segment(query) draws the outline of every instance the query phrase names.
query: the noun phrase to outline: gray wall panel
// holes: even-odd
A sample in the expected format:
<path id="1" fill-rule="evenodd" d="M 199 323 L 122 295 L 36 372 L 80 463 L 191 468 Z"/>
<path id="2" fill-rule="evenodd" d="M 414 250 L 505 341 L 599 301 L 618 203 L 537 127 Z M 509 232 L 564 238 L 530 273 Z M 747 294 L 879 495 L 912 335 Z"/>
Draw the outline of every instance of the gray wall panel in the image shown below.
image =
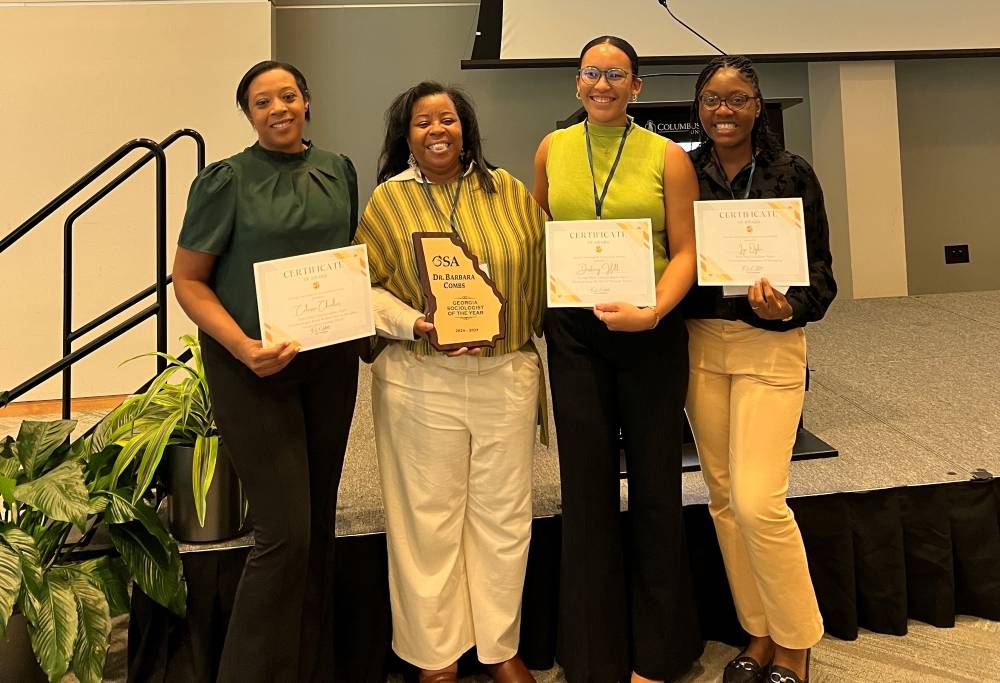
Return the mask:
<path id="1" fill-rule="evenodd" d="M 990 208 L 989 197 L 996 197 L 1000 183 L 996 160 L 1000 157 L 1000 127 L 996 126 L 1000 109 L 1000 58 L 898 62 L 896 66 L 909 290 L 913 294 L 994 289 L 1000 289 L 1000 216 Z M 945 265 L 943 246 L 949 244 L 970 244 L 971 263 Z"/>
<path id="2" fill-rule="evenodd" d="M 303 9 L 277 8 L 277 57 L 300 66 L 309 78 L 314 98 L 314 117 L 311 133 L 317 144 L 348 154 L 358 167 L 362 203 L 366 201 L 374 184 L 376 160 L 383 136 L 383 112 L 394 96 L 422 79 L 435 79 L 464 86 L 474 98 L 486 141 L 487 157 L 531 185 L 533 152 L 541 138 L 579 105 L 574 96 L 573 68 L 461 71 L 458 63 L 470 54 L 477 13 L 476 6 L 426 6 L 415 7 L 313 8 Z M 807 70 L 805 64 L 769 64 L 760 66 L 764 95 L 808 97 Z M 786 143 L 791 150 L 811 159 L 808 102 L 786 111 Z M 695 78 L 647 79 L 642 100 L 689 98 Z M 649 67 L 647 71 L 698 71 L 690 67 Z"/>

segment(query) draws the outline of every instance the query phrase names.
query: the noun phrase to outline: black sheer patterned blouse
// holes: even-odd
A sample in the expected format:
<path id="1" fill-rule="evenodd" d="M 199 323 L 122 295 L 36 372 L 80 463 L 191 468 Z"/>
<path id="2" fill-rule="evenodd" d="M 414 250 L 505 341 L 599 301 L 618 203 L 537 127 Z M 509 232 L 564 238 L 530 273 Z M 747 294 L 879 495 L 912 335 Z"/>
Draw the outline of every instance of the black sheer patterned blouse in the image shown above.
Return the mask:
<path id="1" fill-rule="evenodd" d="M 829 230 L 821 186 L 811 166 L 799 156 L 783 151 L 757 157 L 756 169 L 751 180 L 749 165 L 738 173 L 731 183 L 727 183 L 723 173 L 711 152 L 711 144 L 705 144 L 689 153 L 697 173 L 701 200 L 729 200 L 734 198 L 730 188 L 744 189 L 748 180 L 752 183 L 749 194 L 750 199 L 801 197 L 803 204 L 810 277 L 810 286 L 791 286 L 786 295 L 793 310 L 792 318 L 786 322 L 760 319 L 752 310 L 746 297 L 725 298 L 719 286 L 694 286 L 682 304 L 686 318 L 711 318 L 742 321 L 759 328 L 777 331 L 789 330 L 821 319 L 836 295 L 837 289 L 832 270 L 832 258 L 829 245 Z"/>

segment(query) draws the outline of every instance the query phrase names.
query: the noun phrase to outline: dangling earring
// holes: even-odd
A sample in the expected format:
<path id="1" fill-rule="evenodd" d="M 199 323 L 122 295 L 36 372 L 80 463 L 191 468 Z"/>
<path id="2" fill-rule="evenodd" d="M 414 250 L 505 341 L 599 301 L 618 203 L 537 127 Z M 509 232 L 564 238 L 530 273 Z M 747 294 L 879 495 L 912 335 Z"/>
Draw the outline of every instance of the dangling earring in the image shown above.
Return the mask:
<path id="1" fill-rule="evenodd" d="M 415 172 L 418 168 L 418 166 L 414 156 L 411 151 L 408 157 L 407 162 L 408 167 Z"/>
<path id="2" fill-rule="evenodd" d="M 636 93 L 634 92 L 631 99 L 632 102 L 637 102 L 638 98 L 638 93 Z"/>
<path id="3" fill-rule="evenodd" d="M 581 100 L 581 96 L 579 90 L 577 90 L 575 94 L 575 98 L 578 100 Z"/>

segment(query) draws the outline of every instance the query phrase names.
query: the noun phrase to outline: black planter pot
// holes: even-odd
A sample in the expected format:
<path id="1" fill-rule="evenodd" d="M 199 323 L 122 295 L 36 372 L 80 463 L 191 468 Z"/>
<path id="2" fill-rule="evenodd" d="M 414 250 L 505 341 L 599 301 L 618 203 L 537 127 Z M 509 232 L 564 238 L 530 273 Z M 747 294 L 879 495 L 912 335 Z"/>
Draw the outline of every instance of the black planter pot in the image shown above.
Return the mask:
<path id="1" fill-rule="evenodd" d="M 26 620 L 22 615 L 14 613 L 8 622 L 5 636 L 0 636 L 0 681 L 16 681 L 20 683 L 47 683 L 47 678 L 38 663 L 32 648 Z"/>
<path id="2" fill-rule="evenodd" d="M 220 444 L 215 473 L 206 500 L 205 527 L 199 524 L 195 506 L 192 485 L 192 475 L 193 447 L 169 445 L 161 462 L 161 475 L 166 484 L 169 495 L 169 525 L 171 532 L 178 540 L 194 543 L 220 542 L 238 536 L 242 529 L 239 481 L 224 448 Z"/>

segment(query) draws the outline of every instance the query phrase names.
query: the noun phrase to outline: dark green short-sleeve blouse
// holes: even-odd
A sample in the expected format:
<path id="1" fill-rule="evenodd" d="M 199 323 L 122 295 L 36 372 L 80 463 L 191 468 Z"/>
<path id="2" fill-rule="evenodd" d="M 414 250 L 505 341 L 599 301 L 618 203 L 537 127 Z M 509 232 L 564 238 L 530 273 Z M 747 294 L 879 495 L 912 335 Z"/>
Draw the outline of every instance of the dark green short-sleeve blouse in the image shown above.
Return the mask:
<path id="1" fill-rule="evenodd" d="M 224 306 L 248 337 L 260 339 L 260 331 L 254 283 L 253 263 L 350 245 L 357 225 L 358 210 L 356 171 L 348 157 L 309 146 L 304 152 L 293 154 L 269 151 L 256 144 L 237 155 L 207 166 L 192 184 L 179 241 L 180 247 L 217 256 L 210 285 Z"/>

